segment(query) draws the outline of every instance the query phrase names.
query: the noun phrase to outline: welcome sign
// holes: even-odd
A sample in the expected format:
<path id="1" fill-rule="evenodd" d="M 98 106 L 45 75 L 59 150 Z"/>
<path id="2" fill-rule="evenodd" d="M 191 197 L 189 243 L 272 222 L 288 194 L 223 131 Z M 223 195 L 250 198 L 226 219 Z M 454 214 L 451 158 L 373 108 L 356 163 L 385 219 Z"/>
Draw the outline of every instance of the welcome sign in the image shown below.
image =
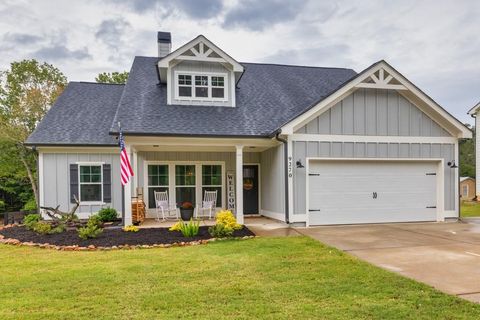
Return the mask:
<path id="1" fill-rule="evenodd" d="M 229 171 L 226 176 L 227 182 L 227 209 L 230 210 L 234 211 L 235 209 L 235 175 L 233 171 Z"/>

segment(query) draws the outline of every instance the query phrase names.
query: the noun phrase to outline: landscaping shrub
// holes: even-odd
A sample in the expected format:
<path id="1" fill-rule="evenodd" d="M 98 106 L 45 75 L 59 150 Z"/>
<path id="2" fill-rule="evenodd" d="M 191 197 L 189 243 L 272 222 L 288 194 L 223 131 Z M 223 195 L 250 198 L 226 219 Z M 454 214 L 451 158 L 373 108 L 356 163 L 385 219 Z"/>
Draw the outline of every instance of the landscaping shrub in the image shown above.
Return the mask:
<path id="1" fill-rule="evenodd" d="M 219 212 L 218 212 L 216 216 L 216 224 L 221 224 L 228 228 L 230 228 L 233 230 L 237 230 L 242 229 L 242 225 L 238 224 L 233 214 L 230 210 L 223 210 Z"/>
<path id="2" fill-rule="evenodd" d="M 169 228 L 169 231 L 180 231 L 181 229 L 181 227 L 183 223 L 183 221 L 178 221 L 178 222 L 174 224 L 174 225 Z"/>
<path id="3" fill-rule="evenodd" d="M 187 223 L 186 223 L 182 221 L 181 223 L 180 230 L 183 236 L 186 237 L 193 237 L 197 235 L 199 231 L 199 221 L 195 221 L 192 219 Z"/>
<path id="4" fill-rule="evenodd" d="M 125 227 L 124 226 L 123 231 L 128 232 L 138 232 L 139 230 L 139 228 L 138 227 L 133 225 L 130 225 Z"/>
<path id="5" fill-rule="evenodd" d="M 42 235 L 50 234 L 52 231 L 52 227 L 50 223 L 43 221 L 38 221 L 40 222 L 36 222 L 33 227 L 33 231 L 34 231 L 39 234 L 44 234 Z"/>
<path id="6" fill-rule="evenodd" d="M 23 219 L 23 223 L 28 230 L 32 230 L 36 224 L 40 221 L 41 217 L 39 214 L 27 214 Z"/>
<path id="7" fill-rule="evenodd" d="M 215 238 L 219 238 L 230 237 L 233 235 L 233 229 L 224 225 L 220 223 L 218 223 L 213 226 L 209 227 L 208 231 L 211 236 Z"/>
<path id="8" fill-rule="evenodd" d="M 118 215 L 117 211 L 113 208 L 108 208 L 110 207 L 106 208 L 103 208 L 97 213 L 102 222 L 107 222 L 116 221 L 118 216 Z"/>
<path id="9" fill-rule="evenodd" d="M 95 238 L 103 232 L 103 230 L 101 227 L 102 223 L 98 215 L 92 215 L 85 226 L 78 229 L 78 234 L 81 239 L 86 240 L 90 238 Z"/>
<path id="10" fill-rule="evenodd" d="M 35 210 L 37 209 L 37 205 L 35 199 L 33 198 L 27 201 L 23 207 L 22 210 L 26 211 L 30 211 Z"/>

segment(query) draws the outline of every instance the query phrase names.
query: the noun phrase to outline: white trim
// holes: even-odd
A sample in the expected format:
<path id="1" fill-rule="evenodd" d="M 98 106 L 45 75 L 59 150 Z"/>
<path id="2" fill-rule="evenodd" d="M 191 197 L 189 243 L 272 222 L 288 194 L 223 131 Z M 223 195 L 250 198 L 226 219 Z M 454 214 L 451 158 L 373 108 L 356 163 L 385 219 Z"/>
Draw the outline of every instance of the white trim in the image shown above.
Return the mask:
<path id="1" fill-rule="evenodd" d="M 356 85 L 356 88 L 365 88 L 374 89 L 393 90 L 407 90 L 407 88 L 406 87 L 402 85 L 390 84 L 385 84 L 367 83 L 361 83 Z"/>
<path id="2" fill-rule="evenodd" d="M 447 210 L 445 211 L 444 212 L 444 217 L 447 218 L 459 218 L 458 214 L 453 210 Z"/>
<path id="3" fill-rule="evenodd" d="M 184 101 L 190 101 L 213 102 L 228 102 L 229 95 L 228 94 L 228 86 L 229 80 L 228 73 L 214 72 L 183 71 L 175 70 L 174 73 L 174 84 L 175 100 Z M 196 86 L 195 83 L 195 76 L 208 76 L 208 86 L 200 86 L 203 87 L 207 87 L 208 93 L 208 97 L 195 97 L 195 90 Z M 182 85 L 180 86 L 190 87 L 192 91 L 192 96 L 189 97 L 179 96 L 179 88 L 178 79 L 179 75 L 187 75 L 191 76 L 191 85 Z M 212 88 L 216 88 L 212 86 L 211 79 L 213 77 L 224 77 L 224 97 L 220 98 L 212 97 Z"/>
<path id="4" fill-rule="evenodd" d="M 231 64 L 234 72 L 240 72 L 240 73 L 244 71 L 244 67 L 239 63 L 228 55 L 209 40 L 202 35 L 199 36 L 180 47 L 166 56 L 159 60 L 157 64 L 159 68 L 168 68 L 171 61 L 181 59 L 180 56 L 184 57 L 189 57 L 188 60 L 192 60 L 205 61 L 203 60 L 198 60 L 201 58 L 205 58 L 209 61 L 215 62 L 219 62 L 217 58 L 212 57 L 212 58 L 196 56 L 197 57 L 183 56 L 184 51 L 190 50 L 198 44 L 200 43 L 204 43 L 224 60 L 220 62 L 226 62 Z"/>
<path id="5" fill-rule="evenodd" d="M 412 136 L 375 136 L 353 135 L 339 135 L 317 134 L 296 134 L 289 135 L 292 141 L 312 141 L 335 142 L 361 142 L 368 143 L 366 142 L 385 143 L 434 143 L 453 144 L 458 143 L 458 139 L 453 137 L 434 137 Z"/>
<path id="6" fill-rule="evenodd" d="M 87 162 L 84 161 L 80 162 L 76 162 L 78 169 L 77 176 L 78 174 L 78 195 L 79 199 L 78 199 L 82 206 L 83 205 L 106 205 L 106 204 L 103 200 L 103 168 L 104 162 Z M 81 181 L 81 167 L 83 166 L 88 167 L 96 166 L 100 166 L 100 173 L 101 181 L 99 182 L 95 182 L 83 183 Z M 93 184 L 96 185 L 100 185 L 100 200 L 98 201 L 82 201 L 81 190 L 82 183 L 84 186 L 85 185 L 89 185 Z"/>
<path id="7" fill-rule="evenodd" d="M 457 214 L 457 217 L 460 217 L 460 210 L 459 206 L 460 200 L 460 183 L 459 172 L 460 168 L 459 151 L 459 144 L 457 140 L 454 146 L 454 159 L 455 163 L 458 167 L 452 170 L 456 171 L 455 172 L 454 177 L 454 210 Z"/>
<path id="8" fill-rule="evenodd" d="M 287 147 L 287 156 L 288 168 L 284 168 L 284 170 L 289 170 L 287 171 L 288 177 L 287 181 L 288 199 L 288 208 L 284 209 L 289 211 L 289 221 L 294 215 L 294 192 L 293 181 L 295 172 L 294 168 L 293 149 L 293 145 L 292 141 L 291 136 L 287 136 L 287 144 L 283 144 L 283 148 Z M 285 167 L 285 161 L 283 165 Z M 283 151 L 284 154 L 284 150 Z"/>
<path id="9" fill-rule="evenodd" d="M 236 208 L 235 213 L 238 224 L 244 224 L 243 201 L 243 145 L 236 145 L 236 156 L 235 160 L 236 172 Z"/>
<path id="10" fill-rule="evenodd" d="M 273 138 L 232 138 L 224 137 L 220 138 L 202 137 L 166 137 L 158 136 L 160 137 L 148 136 L 129 136 L 125 136 L 125 141 L 134 146 L 138 149 L 138 146 L 150 146 L 154 145 L 175 147 L 182 146 L 189 147 L 184 151 L 190 151 L 190 148 L 194 146 L 212 147 L 212 149 L 220 147 L 230 147 L 231 152 L 234 152 L 236 145 L 242 145 L 247 149 L 252 146 L 259 147 L 272 147 L 280 144 Z M 160 147 L 157 151 L 161 151 Z"/>
<path id="11" fill-rule="evenodd" d="M 120 153 L 118 147 L 110 147 L 112 148 L 104 147 L 77 147 L 73 146 L 57 147 L 44 146 L 40 146 L 36 148 L 38 152 L 49 153 L 90 153 L 107 154 L 111 154 Z"/>
<path id="12" fill-rule="evenodd" d="M 260 215 L 270 218 L 275 219 L 280 221 L 285 222 L 285 214 L 283 213 L 279 213 L 271 211 L 265 210 L 260 210 Z"/>
<path id="13" fill-rule="evenodd" d="M 41 206 L 45 206 L 45 198 L 44 177 L 44 162 L 43 153 L 39 151 L 38 154 L 38 180 L 39 200 L 39 209 L 41 214 L 43 210 L 44 209 L 40 209 Z M 68 178 L 69 180 L 69 175 Z"/>
<path id="14" fill-rule="evenodd" d="M 398 91 L 411 100 L 405 92 L 409 92 L 425 105 L 413 104 L 428 115 L 437 120 L 436 122 L 453 135 L 459 138 L 471 138 L 473 133 L 460 122 L 413 85 L 409 80 L 404 77 L 384 61 L 380 61 L 365 70 L 357 76 L 332 94 L 304 113 L 286 124 L 281 129 L 283 134 L 292 134 L 301 127 L 315 118 L 358 89 L 357 85 L 363 82 L 373 74 L 381 69 L 385 70 L 397 80 L 401 84 L 406 87 L 409 91 Z"/>
<path id="15" fill-rule="evenodd" d="M 436 206 L 437 222 L 445 221 L 446 214 L 444 207 L 444 159 L 440 158 L 339 158 L 317 157 L 306 157 L 306 179 L 306 189 L 305 193 L 306 201 L 305 205 L 306 215 L 306 226 L 310 227 L 310 214 L 308 210 L 309 206 L 309 171 L 310 161 L 372 161 L 395 162 L 437 162 L 436 183 L 437 201 Z"/>
<path id="16" fill-rule="evenodd" d="M 225 161 L 176 161 L 148 160 L 143 162 L 143 176 L 144 200 L 146 204 L 146 211 L 149 216 L 154 216 L 155 212 L 155 208 L 149 208 L 149 202 L 148 165 L 168 165 L 168 170 L 169 180 L 168 190 L 170 205 L 172 206 L 176 206 L 176 194 L 175 171 L 175 165 L 195 165 L 195 172 L 196 176 L 195 181 L 195 188 L 196 203 L 200 203 L 203 196 L 202 193 L 202 189 L 203 185 L 201 179 L 201 173 L 202 165 L 220 165 L 222 169 L 222 185 L 221 183 L 222 192 L 221 196 L 222 202 L 222 207 L 226 207 L 226 187 L 225 180 L 226 176 Z M 218 206 L 216 209 L 220 209 Z"/>
<path id="17" fill-rule="evenodd" d="M 137 196 L 138 180 L 138 152 L 133 148 L 132 147 L 133 153 L 133 163 L 134 175 L 132 181 L 133 179 L 133 184 L 134 192 L 135 196 Z"/>

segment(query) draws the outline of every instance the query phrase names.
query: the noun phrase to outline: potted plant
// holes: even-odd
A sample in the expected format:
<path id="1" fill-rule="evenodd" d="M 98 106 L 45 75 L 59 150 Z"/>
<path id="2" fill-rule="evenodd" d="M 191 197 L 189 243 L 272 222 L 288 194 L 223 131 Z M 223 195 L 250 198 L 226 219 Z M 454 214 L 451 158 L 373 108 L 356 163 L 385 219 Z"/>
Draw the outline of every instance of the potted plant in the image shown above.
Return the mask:
<path id="1" fill-rule="evenodd" d="M 184 221 L 188 221 L 192 219 L 193 218 L 194 208 L 192 203 L 187 201 L 180 203 L 179 207 L 180 209 L 181 219 Z"/>

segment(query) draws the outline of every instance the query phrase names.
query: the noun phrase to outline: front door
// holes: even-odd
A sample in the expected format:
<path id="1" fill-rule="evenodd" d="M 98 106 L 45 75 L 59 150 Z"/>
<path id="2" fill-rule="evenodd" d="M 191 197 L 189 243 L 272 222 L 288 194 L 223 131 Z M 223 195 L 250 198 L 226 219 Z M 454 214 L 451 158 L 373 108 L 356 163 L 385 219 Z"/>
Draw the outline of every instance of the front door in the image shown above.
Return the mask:
<path id="1" fill-rule="evenodd" d="M 258 185 L 259 181 L 258 176 L 258 165 L 243 165 L 243 200 L 244 214 L 258 214 L 259 201 L 258 196 L 259 187 Z"/>

